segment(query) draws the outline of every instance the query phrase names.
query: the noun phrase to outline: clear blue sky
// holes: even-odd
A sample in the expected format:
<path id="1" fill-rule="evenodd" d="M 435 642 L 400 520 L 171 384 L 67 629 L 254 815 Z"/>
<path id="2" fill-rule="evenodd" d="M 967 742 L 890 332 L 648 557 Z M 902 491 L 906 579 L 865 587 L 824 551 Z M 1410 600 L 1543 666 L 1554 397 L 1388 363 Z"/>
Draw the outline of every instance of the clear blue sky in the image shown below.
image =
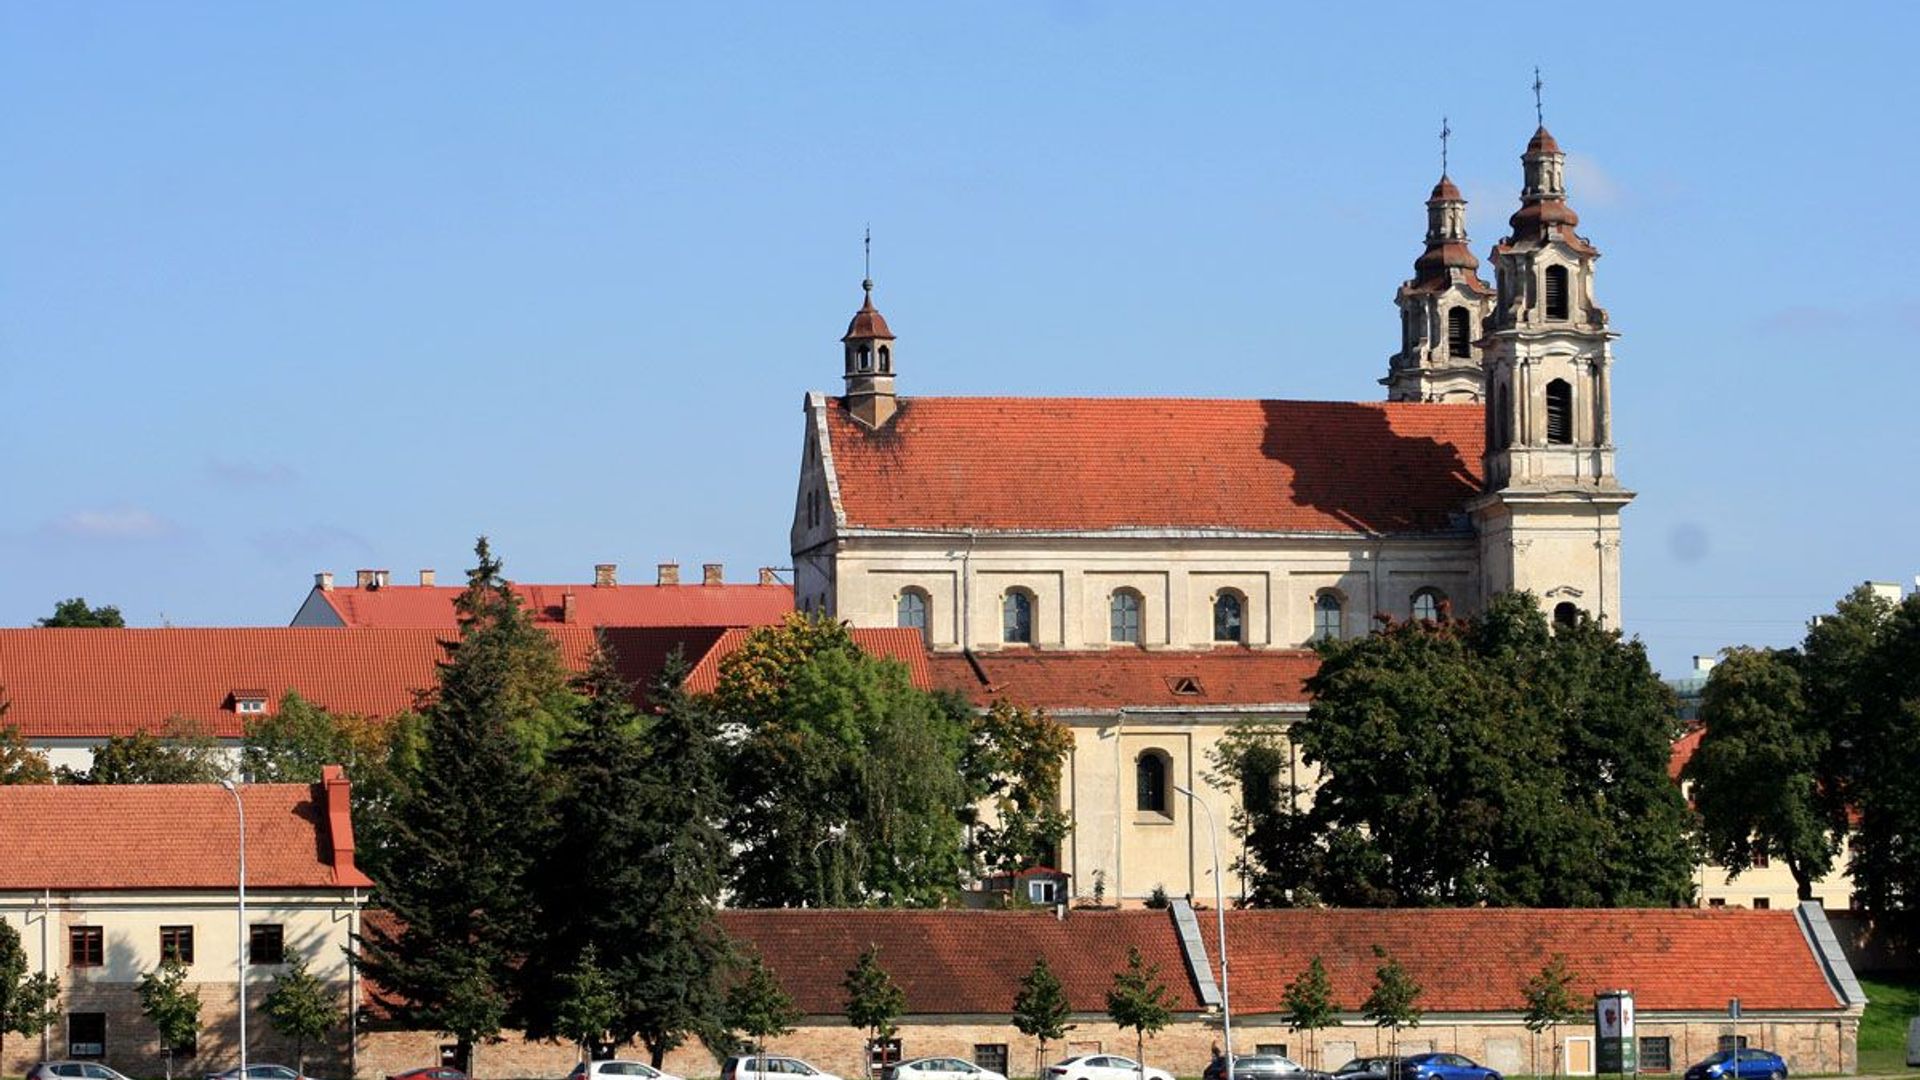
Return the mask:
<path id="1" fill-rule="evenodd" d="M 898 333 L 902 392 L 1373 399 L 1399 331 L 1391 298 L 1418 251 L 1443 113 L 1482 255 L 1515 205 L 1537 62 L 1585 233 L 1605 252 L 1598 289 L 1620 332 L 1614 381 L 1620 476 L 1641 495 L 1626 516 L 1626 620 L 1668 672 L 1729 642 L 1784 643 L 1853 583 L 1920 573 L 1920 411 L 1918 5 L 1308 5 L 1055 2 L 991 4 L 206 5 L 9 3 L 0 12 L 0 453 L 0 624 L 25 624 L 71 594 L 120 605 L 135 624 L 284 624 L 318 569 L 461 570 L 485 531 L 521 580 L 587 580 L 599 560 L 648 581 L 655 561 L 785 565 L 805 390 L 838 383 L 838 337 L 858 300 L 861 227 L 873 224 L 878 300 Z"/>

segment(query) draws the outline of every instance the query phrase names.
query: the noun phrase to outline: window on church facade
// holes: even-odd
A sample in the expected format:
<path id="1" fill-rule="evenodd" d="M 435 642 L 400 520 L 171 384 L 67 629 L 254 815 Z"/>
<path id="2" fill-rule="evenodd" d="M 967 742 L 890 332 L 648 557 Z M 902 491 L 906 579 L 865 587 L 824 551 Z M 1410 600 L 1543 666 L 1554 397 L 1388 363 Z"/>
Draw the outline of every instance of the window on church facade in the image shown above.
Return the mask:
<path id="1" fill-rule="evenodd" d="M 929 626 L 929 611 L 928 596 L 919 589 L 909 588 L 901 592 L 897 602 L 897 627 L 917 630 L 924 640 L 928 638 Z"/>
<path id="2" fill-rule="evenodd" d="M 1421 589 L 1412 596 L 1411 613 L 1413 620 L 1434 621 L 1439 619 L 1441 606 L 1445 599 L 1445 595 L 1435 589 Z"/>
<path id="3" fill-rule="evenodd" d="M 1213 602 L 1213 641 L 1239 643 L 1244 641 L 1244 603 L 1239 594 L 1232 592 L 1222 592 L 1216 596 Z"/>
<path id="4" fill-rule="evenodd" d="M 1564 266 L 1548 266 L 1544 275 L 1546 316 L 1550 319 L 1565 319 L 1569 317 L 1568 272 Z"/>
<path id="5" fill-rule="evenodd" d="M 1555 379 L 1548 383 L 1546 390 L 1547 440 L 1549 444 L 1565 445 L 1573 443 L 1573 413 L 1572 390 L 1570 384 L 1563 380 Z"/>
<path id="6" fill-rule="evenodd" d="M 1450 309 L 1448 313 L 1448 328 L 1449 354 L 1454 357 L 1469 357 L 1471 353 L 1471 335 L 1470 314 L 1466 307 L 1457 306 Z"/>
<path id="7" fill-rule="evenodd" d="M 1138 644 L 1142 639 L 1142 599 L 1139 593 L 1129 589 L 1122 589 L 1114 592 L 1110 600 L 1110 638 L 1111 642 Z"/>
<path id="8" fill-rule="evenodd" d="M 1031 644 L 1033 640 L 1033 598 L 1026 590 L 1008 590 L 1003 599 L 1003 642 L 1014 644 Z"/>
<path id="9" fill-rule="evenodd" d="M 1570 602 L 1563 601 L 1555 606 L 1553 613 L 1553 621 L 1556 626 L 1571 627 L 1577 624 L 1579 617 L 1579 610 L 1576 605 Z"/>
<path id="10" fill-rule="evenodd" d="M 1314 640 L 1333 640 L 1341 637 L 1342 629 L 1343 606 L 1340 597 L 1331 591 L 1324 591 L 1317 595 L 1314 606 Z"/>
<path id="11" fill-rule="evenodd" d="M 1136 760 L 1136 808 L 1140 811 L 1168 814 L 1167 792 L 1168 760 L 1165 754 L 1156 750 L 1149 750 L 1141 753 Z"/>

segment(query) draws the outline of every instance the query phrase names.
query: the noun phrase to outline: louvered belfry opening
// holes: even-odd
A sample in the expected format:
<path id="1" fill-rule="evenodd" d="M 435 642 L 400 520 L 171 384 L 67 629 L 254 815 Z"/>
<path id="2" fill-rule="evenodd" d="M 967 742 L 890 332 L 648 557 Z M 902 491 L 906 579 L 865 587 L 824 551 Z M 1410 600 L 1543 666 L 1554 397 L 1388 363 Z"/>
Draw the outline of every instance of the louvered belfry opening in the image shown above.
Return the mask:
<path id="1" fill-rule="evenodd" d="M 1449 353 L 1452 357 L 1466 358 L 1471 356 L 1471 334 L 1470 315 L 1466 307 L 1454 307 L 1448 311 L 1448 331 Z"/>
<path id="2" fill-rule="evenodd" d="M 1565 267 L 1551 266 L 1546 269 L 1544 278 L 1546 316 L 1551 319 L 1565 319 L 1569 316 L 1568 293 L 1568 274 Z"/>
<path id="3" fill-rule="evenodd" d="M 1556 379 L 1549 383 L 1546 389 L 1547 438 L 1549 444 L 1563 445 L 1572 443 L 1572 388 L 1566 381 Z"/>

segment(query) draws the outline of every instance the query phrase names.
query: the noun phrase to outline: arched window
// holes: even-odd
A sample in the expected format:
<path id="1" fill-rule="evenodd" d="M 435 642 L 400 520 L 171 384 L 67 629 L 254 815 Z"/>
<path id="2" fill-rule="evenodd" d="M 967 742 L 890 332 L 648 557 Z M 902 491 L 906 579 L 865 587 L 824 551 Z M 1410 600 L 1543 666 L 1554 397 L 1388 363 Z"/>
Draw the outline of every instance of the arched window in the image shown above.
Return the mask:
<path id="1" fill-rule="evenodd" d="M 1563 380 L 1556 379 L 1549 382 L 1546 389 L 1547 443 L 1558 445 L 1564 445 L 1573 443 L 1573 397 L 1571 384 Z"/>
<path id="2" fill-rule="evenodd" d="M 870 346 L 862 345 L 858 351 L 858 371 L 867 372 L 872 370 L 872 352 Z"/>
<path id="3" fill-rule="evenodd" d="M 1213 641 L 1239 643 L 1244 641 L 1244 600 L 1237 592 L 1223 591 L 1216 595 L 1213 601 Z"/>
<path id="4" fill-rule="evenodd" d="M 1314 605 L 1314 640 L 1338 640 L 1342 635 L 1343 604 L 1338 594 L 1331 591 L 1322 591 L 1317 595 Z"/>
<path id="5" fill-rule="evenodd" d="M 1165 754 L 1156 750 L 1142 751 L 1136 760 L 1136 808 L 1141 811 L 1168 814 L 1168 760 Z"/>
<path id="6" fill-rule="evenodd" d="M 1565 319 L 1569 318 L 1568 272 L 1565 266 L 1547 266 L 1544 275 L 1546 317 L 1550 319 Z"/>
<path id="7" fill-rule="evenodd" d="M 1025 590 L 1015 589 L 1007 591 L 1003 599 L 1003 642 L 1013 644 L 1031 644 L 1033 640 L 1033 596 Z"/>
<path id="8" fill-rule="evenodd" d="M 1553 621 L 1556 626 L 1565 627 L 1572 627 L 1578 623 L 1580 613 L 1578 607 L 1571 602 L 1563 601 L 1555 606 L 1553 613 Z"/>
<path id="9" fill-rule="evenodd" d="M 1471 322 L 1469 310 L 1463 306 L 1455 306 L 1448 311 L 1448 332 L 1449 354 L 1454 357 L 1471 357 Z"/>
<path id="10" fill-rule="evenodd" d="M 881 345 L 878 349 L 879 372 L 885 374 L 890 373 L 891 367 L 891 358 L 890 347 L 886 345 Z"/>
<path id="11" fill-rule="evenodd" d="M 1437 621 L 1441 616 L 1441 610 L 1447 598 L 1437 589 L 1427 588 L 1416 591 L 1411 600 L 1411 613 L 1414 620 Z"/>
<path id="12" fill-rule="evenodd" d="M 929 629 L 929 598 L 925 592 L 917 588 L 906 588 L 900 593 L 896 605 L 897 627 L 918 630 L 923 640 L 928 639 Z"/>
<path id="13" fill-rule="evenodd" d="M 1110 600 L 1110 638 L 1111 642 L 1138 644 L 1142 639 L 1142 599 L 1140 594 L 1130 589 L 1120 589 L 1112 593 Z"/>
<path id="14" fill-rule="evenodd" d="M 1511 414 L 1510 393 L 1507 385 L 1503 382 L 1498 385 L 1496 392 L 1495 417 L 1495 445 L 1497 449 L 1508 449 L 1511 444 Z"/>

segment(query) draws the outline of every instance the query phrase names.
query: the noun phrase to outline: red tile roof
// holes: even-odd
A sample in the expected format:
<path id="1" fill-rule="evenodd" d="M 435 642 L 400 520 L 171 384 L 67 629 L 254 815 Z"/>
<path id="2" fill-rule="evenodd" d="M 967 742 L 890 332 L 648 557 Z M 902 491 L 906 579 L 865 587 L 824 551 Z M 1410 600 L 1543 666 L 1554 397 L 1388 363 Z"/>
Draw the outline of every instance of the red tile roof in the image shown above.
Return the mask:
<path id="1" fill-rule="evenodd" d="M 1704 737 L 1706 729 L 1703 725 L 1695 725 L 1677 740 L 1673 744 L 1670 751 L 1669 772 L 1670 778 L 1676 782 L 1680 780 L 1682 771 L 1699 748 Z"/>
<path id="2" fill-rule="evenodd" d="M 898 415 L 881 429 L 866 429 L 835 399 L 824 399 L 832 458 L 845 526 L 897 529 L 1070 530 L 1160 529 L 1388 534 L 1464 528 L 1458 514 L 1482 486 L 1483 410 L 1481 405 L 1165 399 L 902 398 Z"/>
<path id="3" fill-rule="evenodd" d="M 1841 1007 L 1792 910 L 1696 909 L 1457 909 L 1323 910 L 1229 911 L 1228 926 L 1234 1010 L 1241 1014 L 1282 1012 L 1284 988 L 1320 955 L 1341 1006 L 1353 1011 L 1369 992 L 1379 960 L 1370 951 L 1376 943 L 1398 959 L 1422 988 L 1419 1005 L 1428 1012 L 1523 1011 L 1525 984 L 1555 952 L 1566 954 L 1580 994 L 1617 987 L 1633 988 L 1640 1010 L 1723 1012 L 1730 997 L 1739 997 L 1747 1010 L 1821 1010 Z M 1215 955 L 1215 919 L 1205 912 L 1199 920 L 1210 956 Z"/>
<path id="4" fill-rule="evenodd" d="M 1164 911 L 1074 912 L 1062 921 L 1049 912 L 821 910 L 723 910 L 719 919 L 727 935 L 756 949 L 804 1013 L 831 1016 L 844 1012 L 846 994 L 841 982 L 868 944 L 880 946 L 879 959 L 905 993 L 909 1014 L 1005 1014 L 1035 958 L 1045 956 L 1076 1012 L 1103 1012 L 1114 973 L 1125 968 L 1128 946 L 1138 946 L 1149 963 L 1158 964 L 1174 1009 L 1193 1013 L 1201 1008 L 1182 957 L 1170 914 Z"/>
<path id="5" fill-rule="evenodd" d="M 1203 651 L 1150 651 L 1128 648 L 1099 651 L 1055 652 L 1012 650 L 976 654 L 972 662 L 964 654 L 940 653 L 931 660 L 934 685 L 961 693 L 981 707 L 1002 698 L 1019 705 L 1065 711 L 1128 708 L 1194 708 L 1263 705 L 1304 705 L 1310 700 L 1302 684 L 1318 667 L 1318 655 L 1306 650 L 1264 651 L 1235 647 Z"/>
<path id="6" fill-rule="evenodd" d="M 747 626 L 772 624 L 794 609 L 792 585 L 723 584 L 719 585 L 544 585 L 515 583 L 512 587 L 540 623 L 564 624 L 565 595 L 574 596 L 574 624 L 585 626 Z M 315 590 L 348 627 L 456 629 L 458 625 L 453 604 L 464 588 L 449 586 L 388 585 L 376 588 L 337 586 L 329 590 Z"/>
<path id="7" fill-rule="evenodd" d="M 231 793 L 216 785 L 0 785 L 0 891 L 233 888 L 236 881 L 236 810 Z M 372 884 L 353 864 L 346 815 L 330 813 L 327 785 L 243 785 L 247 827 L 247 884 L 249 888 L 366 888 Z M 346 837 L 335 836 L 330 821 L 336 818 Z M 344 779 L 337 800 L 345 800 Z"/>
<path id="8" fill-rule="evenodd" d="M 887 628 L 848 628 L 854 643 L 870 655 L 897 660 L 906 665 L 912 685 L 923 690 L 934 688 L 924 641 L 919 630 Z M 721 662 L 744 645 L 752 629 L 733 628 L 723 631 L 704 655 L 696 656 L 689 652 L 689 659 L 697 661 L 686 677 L 685 686 L 691 693 L 711 693 L 717 688 Z"/>

